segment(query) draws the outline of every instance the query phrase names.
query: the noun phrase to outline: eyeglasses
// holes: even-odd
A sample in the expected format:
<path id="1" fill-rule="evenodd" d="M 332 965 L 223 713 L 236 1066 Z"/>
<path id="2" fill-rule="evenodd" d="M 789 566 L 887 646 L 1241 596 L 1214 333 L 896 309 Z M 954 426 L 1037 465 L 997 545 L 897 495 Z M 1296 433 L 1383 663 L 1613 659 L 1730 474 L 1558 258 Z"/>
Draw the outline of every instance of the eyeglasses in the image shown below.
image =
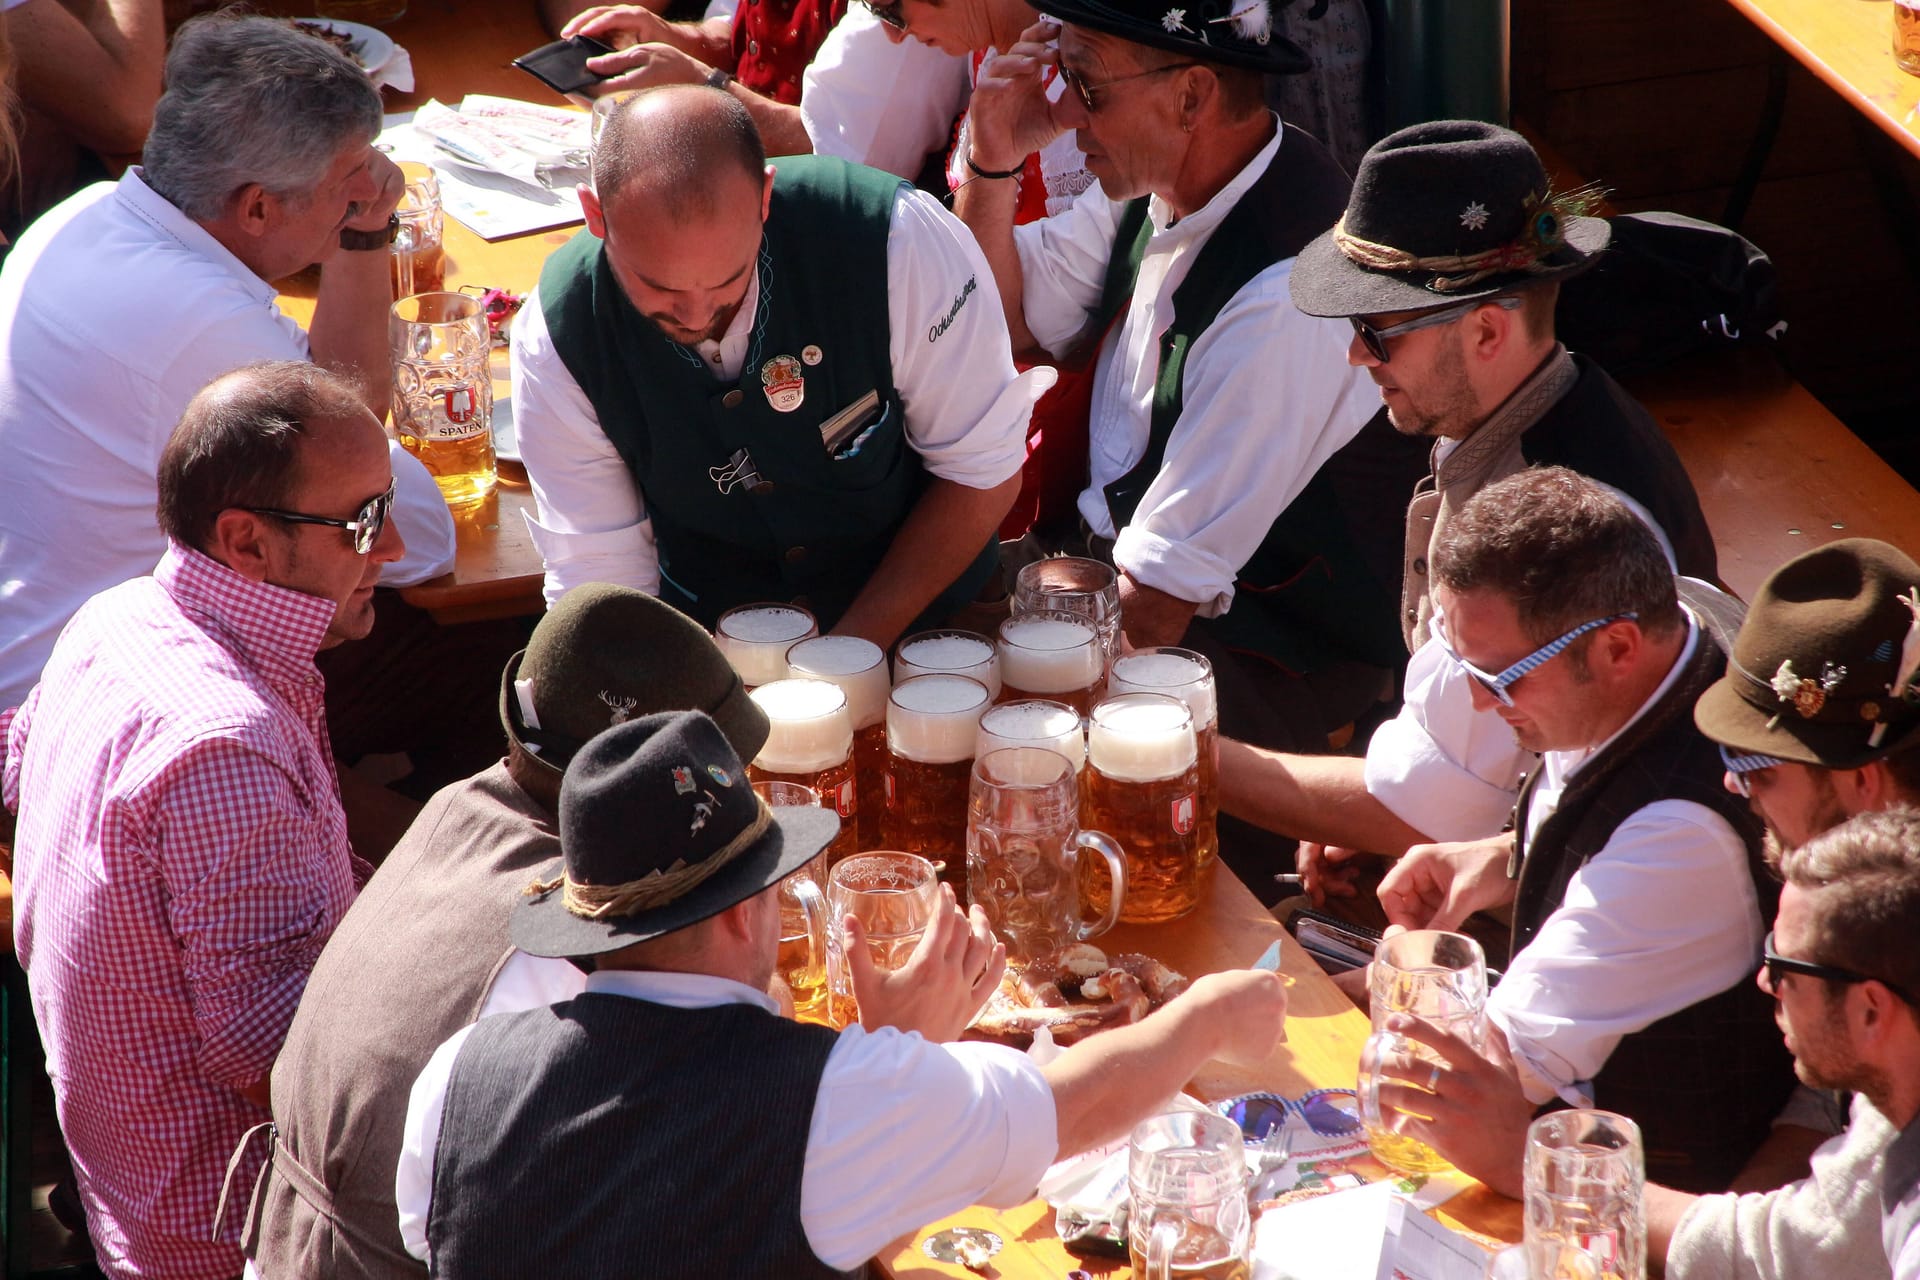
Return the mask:
<path id="1" fill-rule="evenodd" d="M 1322 1089 L 1310 1092 L 1295 1100 L 1270 1092 L 1251 1093 L 1215 1104 L 1214 1110 L 1238 1126 L 1248 1141 L 1264 1141 L 1296 1115 L 1314 1133 L 1322 1137 L 1343 1137 L 1357 1132 L 1362 1128 L 1356 1092 L 1349 1089 Z"/>
<path id="2" fill-rule="evenodd" d="M 1493 305 L 1509 312 L 1520 307 L 1521 299 L 1513 295 L 1498 295 L 1493 297 L 1475 299 L 1430 311 L 1403 322 L 1381 328 L 1375 327 L 1358 315 L 1349 317 L 1351 325 L 1370 355 L 1382 365 L 1391 362 L 1385 340 L 1423 329 L 1448 324 L 1485 305 Z"/>
<path id="3" fill-rule="evenodd" d="M 395 493 L 395 484 L 391 482 L 382 494 L 366 501 L 351 519 L 341 519 L 271 508 L 243 507 L 238 509 L 292 523 L 320 525 L 341 528 L 353 535 L 352 544 L 357 554 L 366 555 L 378 540 L 388 519 Z"/>
<path id="4" fill-rule="evenodd" d="M 1098 111 L 1098 93 L 1115 85 L 1174 70 L 1201 65 L 1192 61 L 1181 61 L 1097 83 L 1088 82 L 1078 73 L 1063 64 L 1059 66 L 1058 71 L 1061 79 L 1077 96 L 1087 112 L 1092 115 Z"/>
<path id="5" fill-rule="evenodd" d="M 892 3 L 879 3 L 874 0 L 861 0 L 863 6 L 884 24 L 905 34 L 907 28 L 900 3 L 896 0 Z"/>
<path id="6" fill-rule="evenodd" d="M 1734 788 L 1741 797 L 1750 799 L 1752 794 L 1748 775 L 1769 769 L 1786 762 L 1779 758 L 1757 753 L 1735 754 L 1722 744 L 1719 749 L 1724 768 Z"/>
<path id="7" fill-rule="evenodd" d="M 1846 984 L 1857 984 L 1876 980 L 1910 1006 L 1916 1004 L 1899 986 L 1885 980 L 1843 968 L 1782 956 L 1774 948 L 1774 933 L 1769 931 L 1763 941 L 1763 964 L 1767 977 L 1768 989 L 1777 993 L 1782 972 L 1789 972 Z"/>
<path id="8" fill-rule="evenodd" d="M 1637 619 L 1637 611 L 1624 612 L 1585 622 L 1532 652 L 1497 674 L 1487 672 L 1464 659 L 1454 650 L 1444 632 L 1444 618 L 1437 610 L 1433 616 L 1433 636 L 1447 657 L 1476 681 L 1502 705 L 1510 707 L 1515 705 L 1509 690 L 1511 686 L 1564 651 L 1578 638 L 1616 621 Z"/>

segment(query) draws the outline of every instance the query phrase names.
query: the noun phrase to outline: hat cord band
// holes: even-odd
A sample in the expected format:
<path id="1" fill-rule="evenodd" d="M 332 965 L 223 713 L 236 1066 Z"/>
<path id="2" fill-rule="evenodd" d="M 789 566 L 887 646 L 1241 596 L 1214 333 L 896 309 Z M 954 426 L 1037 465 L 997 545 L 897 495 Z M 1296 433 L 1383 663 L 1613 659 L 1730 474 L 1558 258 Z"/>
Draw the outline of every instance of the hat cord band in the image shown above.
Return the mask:
<path id="1" fill-rule="evenodd" d="M 722 869 L 763 837 L 774 819 L 770 808 L 755 794 L 758 811 L 753 821 L 730 841 L 705 859 L 689 864 L 683 858 L 667 868 L 655 870 L 637 879 L 609 886 L 577 882 L 565 873 L 551 881 L 534 881 L 526 890 L 530 896 L 561 888 L 563 907 L 574 915 L 593 920 L 626 916 L 675 901 Z"/>
<path id="2" fill-rule="evenodd" d="M 1435 278 L 1426 285 L 1432 291 L 1444 293 L 1468 288 L 1495 274 L 1517 270 L 1537 272 L 1552 269 L 1544 263 L 1544 256 L 1528 241 L 1517 241 L 1475 254 L 1420 257 L 1410 252 L 1354 236 L 1345 229 L 1344 218 L 1331 230 L 1334 243 L 1349 260 L 1365 269 L 1381 271 L 1421 271 L 1433 273 Z"/>

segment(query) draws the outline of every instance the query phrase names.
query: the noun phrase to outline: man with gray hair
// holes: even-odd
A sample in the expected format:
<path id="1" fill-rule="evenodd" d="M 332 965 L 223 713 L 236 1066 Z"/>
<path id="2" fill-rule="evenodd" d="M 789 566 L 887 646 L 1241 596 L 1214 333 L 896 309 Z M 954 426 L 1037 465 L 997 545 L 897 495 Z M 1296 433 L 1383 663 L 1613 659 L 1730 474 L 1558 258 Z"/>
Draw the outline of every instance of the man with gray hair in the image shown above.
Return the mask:
<path id="1" fill-rule="evenodd" d="M 48 212 L 23 235 L 0 271 L 0 582 L 6 583 L 7 626 L 0 630 L 0 708 L 21 702 L 69 618 L 93 594 L 151 570 L 166 546 L 154 516 L 156 466 L 169 432 L 193 395 L 217 375 L 258 360 L 310 360 L 345 377 L 377 419 L 387 411 L 391 382 L 384 315 L 390 301 L 389 226 L 403 183 L 396 166 L 371 148 L 382 119 L 378 94 L 360 68 L 329 46 L 274 20 L 213 15 L 183 25 L 167 60 L 167 82 L 140 165 L 113 184 L 95 184 Z M 414 550 L 389 581 L 414 582 L 444 571 L 452 555 L 452 522 L 431 478 L 415 459 L 396 452 L 397 518 Z M 276 311 L 272 283 L 317 262 L 323 266 L 310 333 Z"/>

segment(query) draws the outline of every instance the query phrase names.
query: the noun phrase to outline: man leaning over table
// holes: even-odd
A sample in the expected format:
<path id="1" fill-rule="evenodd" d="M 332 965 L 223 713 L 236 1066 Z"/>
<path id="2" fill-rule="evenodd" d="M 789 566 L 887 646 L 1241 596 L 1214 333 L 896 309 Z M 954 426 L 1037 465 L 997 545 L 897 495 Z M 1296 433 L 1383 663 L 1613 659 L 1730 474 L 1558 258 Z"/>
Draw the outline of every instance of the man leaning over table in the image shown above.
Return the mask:
<path id="1" fill-rule="evenodd" d="M 821 808 L 766 808 L 746 783 L 742 764 L 707 716 L 662 714 L 610 728 L 575 756 L 560 792 L 561 861 L 515 910 L 512 935 L 523 952 L 594 960 L 584 995 L 548 1008 L 484 1019 L 440 1046 L 412 1088 L 396 1191 L 408 1249 L 450 1280 L 487 1276 L 639 1274 L 677 1276 L 833 1275 L 861 1266 L 896 1237 L 976 1202 L 1004 1207 L 1026 1200 L 1051 1161 L 1122 1135 L 1209 1060 L 1260 1061 L 1281 1036 L 1286 994 L 1278 975 L 1253 970 L 1209 975 L 1143 1022 L 1085 1040 L 1042 1069 L 1017 1050 L 977 1043 L 938 1044 L 891 1028 L 834 1030 L 780 1020 L 764 990 L 775 968 L 779 931 L 778 883 L 831 840 L 839 820 Z M 849 952 L 863 968 L 867 952 L 856 936 Z M 985 994 L 972 985 L 956 1004 Z"/>
<path id="2" fill-rule="evenodd" d="M 350 383 L 305 361 L 252 365 L 218 379 L 191 402 L 160 458 L 158 516 L 169 543 L 157 569 L 91 599 L 63 631 L 42 680 L 19 710 L 0 713 L 5 752 L 0 794 L 19 817 L 14 849 L 14 934 L 90 1233 L 102 1270 L 115 1277 L 215 1280 L 241 1271 L 237 1221 L 215 1237 L 216 1207 L 229 1154 L 246 1128 L 267 1118 L 268 1075 L 312 964 L 370 869 L 352 854 L 333 772 L 316 653 L 367 634 L 373 623 L 372 596 L 383 567 L 403 555 L 402 536 L 387 519 L 394 484 L 385 434 Z"/>
<path id="3" fill-rule="evenodd" d="M 583 581 L 611 581 L 656 593 L 710 627 L 730 605 L 789 599 L 813 609 L 822 626 L 888 646 L 917 619 L 944 620 L 998 581 L 997 527 L 1017 491 L 1030 403 L 1052 370 L 1016 374 L 992 278 L 966 230 L 933 199 L 879 172 L 813 156 L 765 161 L 750 118 L 734 99 L 705 86 L 644 89 L 617 110 L 595 144 L 595 191 L 581 191 L 588 227 L 552 257 L 514 328 L 514 391 L 523 453 L 539 508 L 531 532 L 546 562 L 548 600 Z"/>
<path id="4" fill-rule="evenodd" d="M 1526 1125 L 1540 1106 L 1556 1102 L 1624 1111 L 1643 1127 L 1649 1177 L 1694 1191 L 1723 1189 L 1764 1137 L 1793 1084 L 1765 997 L 1749 982 L 1778 890 L 1760 856 L 1760 824 L 1724 785 L 1719 749 L 1693 725 L 1693 702 L 1726 668 L 1710 615 L 1679 603 L 1668 561 L 1650 529 L 1609 490 L 1564 468 L 1535 468 L 1484 488 L 1454 514 L 1434 553 L 1434 644 L 1469 681 L 1474 707 L 1495 712 L 1523 747 L 1543 754 L 1515 809 L 1512 831 L 1486 840 L 1416 846 L 1390 870 L 1378 893 L 1390 921 L 1410 927 L 1454 928 L 1475 910 L 1512 903 L 1510 955 L 1493 959 L 1506 975 L 1490 997 L 1484 1051 L 1420 1023 L 1408 1035 L 1436 1047 L 1445 1065 L 1390 1054 L 1381 1096 L 1406 1128 L 1464 1171 L 1515 1192 Z"/>

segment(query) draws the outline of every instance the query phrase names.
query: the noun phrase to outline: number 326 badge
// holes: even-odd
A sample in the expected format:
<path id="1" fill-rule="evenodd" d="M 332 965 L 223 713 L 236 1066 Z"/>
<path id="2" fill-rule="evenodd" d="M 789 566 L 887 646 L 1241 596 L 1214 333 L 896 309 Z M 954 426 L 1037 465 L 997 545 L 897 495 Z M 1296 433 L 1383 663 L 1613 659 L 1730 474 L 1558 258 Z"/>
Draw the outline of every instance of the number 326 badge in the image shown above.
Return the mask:
<path id="1" fill-rule="evenodd" d="M 802 363 L 791 355 L 775 355 L 763 364 L 760 374 L 766 396 L 772 408 L 781 413 L 793 412 L 803 404 L 805 392 Z"/>

